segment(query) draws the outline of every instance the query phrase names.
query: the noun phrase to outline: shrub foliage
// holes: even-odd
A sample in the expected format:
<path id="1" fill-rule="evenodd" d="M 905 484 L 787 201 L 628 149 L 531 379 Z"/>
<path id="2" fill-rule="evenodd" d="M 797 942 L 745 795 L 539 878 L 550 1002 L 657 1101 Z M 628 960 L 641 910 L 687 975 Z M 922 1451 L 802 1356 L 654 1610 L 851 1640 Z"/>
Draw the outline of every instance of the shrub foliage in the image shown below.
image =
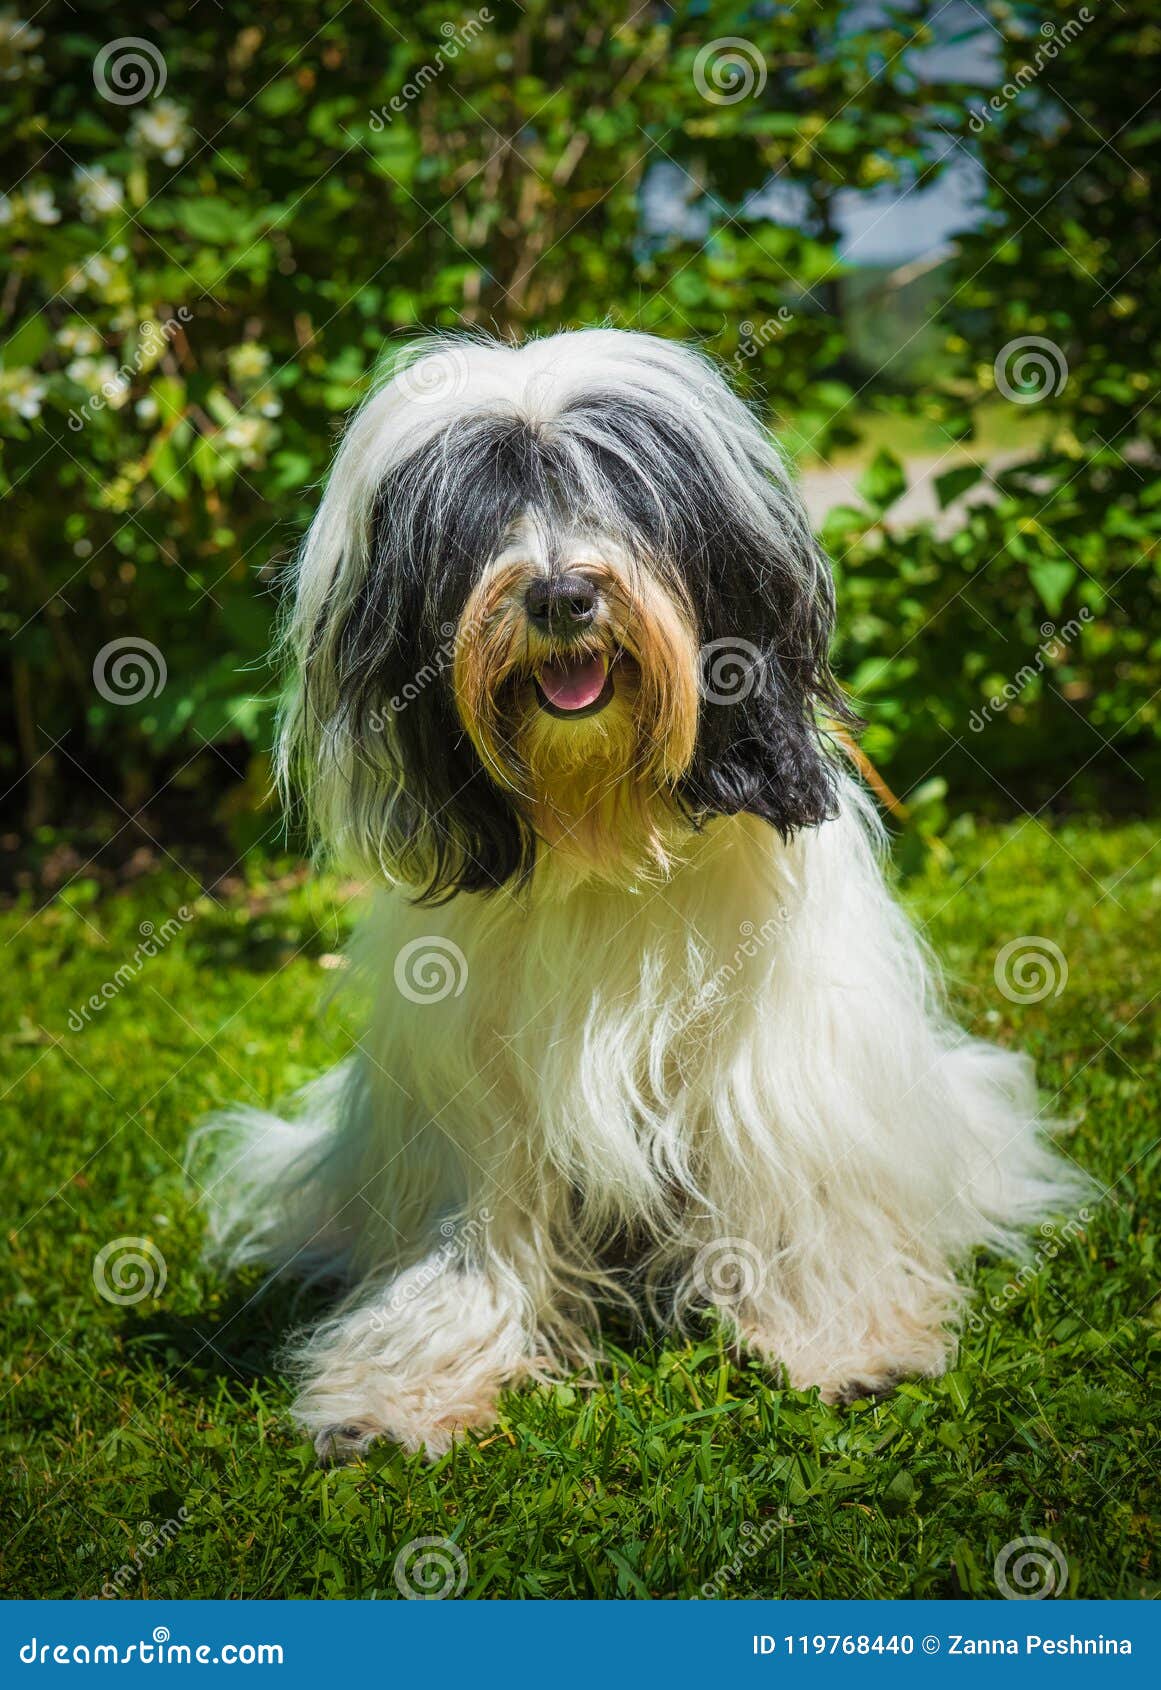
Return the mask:
<path id="1" fill-rule="evenodd" d="M 941 496 L 988 494 L 965 524 L 905 529 L 890 519 L 904 476 L 886 448 L 826 526 L 847 604 L 840 663 L 871 722 L 869 749 L 903 790 L 941 774 L 957 802 L 1023 803 L 1100 769 L 1135 800 L 1152 727 L 1150 614 L 1156 595 L 1158 310 L 1150 217 L 1161 129 L 1149 107 L 1157 8 L 1082 7 L 993 4 L 969 26 L 991 32 L 1011 96 L 943 78 L 932 50 L 939 7 L 887 7 L 873 27 L 849 4 L 645 6 L 500 0 L 450 19 L 444 5 L 151 4 L 127 44 L 102 5 L 83 0 L 0 21 L 0 112 L 5 140 L 0 468 L 6 499 L 6 782 L 25 822 L 60 815 L 81 772 L 129 807 L 168 786 L 215 805 L 248 773 L 259 790 L 275 682 L 267 663 L 277 575 L 306 519 L 337 432 L 385 347 L 420 326 L 478 324 L 506 334 L 606 321 L 701 339 L 800 452 L 822 456 L 855 440 L 870 404 L 892 417 L 921 413 L 947 446 Z M 925 292 L 923 387 L 904 353 L 872 371 L 848 313 L 850 269 L 837 255 L 838 210 L 860 192 L 877 205 L 929 185 L 965 154 L 982 164 L 986 217 L 938 275 L 934 364 Z M 1001 348 L 1034 335 L 1068 370 L 1040 409 L 1027 404 L 1026 460 L 992 479 L 971 442 L 973 414 L 995 395 Z M 116 641 L 151 647 L 135 670 Z M 94 681 L 119 658 L 119 686 Z"/>

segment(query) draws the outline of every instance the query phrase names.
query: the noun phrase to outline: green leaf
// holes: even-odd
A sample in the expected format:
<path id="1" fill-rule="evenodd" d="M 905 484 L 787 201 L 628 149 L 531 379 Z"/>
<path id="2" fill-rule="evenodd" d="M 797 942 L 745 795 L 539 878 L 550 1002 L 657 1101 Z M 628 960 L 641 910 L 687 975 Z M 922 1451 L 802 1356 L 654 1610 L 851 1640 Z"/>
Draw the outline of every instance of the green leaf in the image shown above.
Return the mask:
<path id="1" fill-rule="evenodd" d="M 251 213 L 220 198 L 207 197 L 193 198 L 182 199 L 180 206 L 180 225 L 196 239 L 215 245 L 225 245 L 235 241 L 243 242 L 251 238 L 256 221 Z"/>
<path id="2" fill-rule="evenodd" d="M 1050 614 L 1058 616 L 1066 596 L 1077 576 L 1076 566 L 1067 559 L 1043 559 L 1029 564 L 1028 574 L 1041 601 Z"/>
<path id="3" fill-rule="evenodd" d="M 255 102 L 258 109 L 266 115 L 277 117 L 285 116 L 300 106 L 304 97 L 302 91 L 292 78 L 283 78 L 272 83 L 261 91 Z"/>
<path id="4" fill-rule="evenodd" d="M 881 1504 L 883 1511 L 892 1514 L 902 1513 L 912 1506 L 918 1496 L 918 1487 L 910 1472 L 902 1468 L 895 1475 L 882 1493 Z"/>
<path id="5" fill-rule="evenodd" d="M 935 478 L 934 485 L 940 508 L 945 509 L 968 489 L 979 481 L 983 474 L 982 468 L 973 463 L 957 466 L 944 474 Z"/>
<path id="6" fill-rule="evenodd" d="M 879 511 L 885 510 L 907 490 L 907 479 L 903 466 L 887 448 L 880 448 L 869 466 L 860 477 L 857 483 L 858 490 L 867 501 Z"/>
<path id="7" fill-rule="evenodd" d="M 38 313 L 28 317 L 3 346 L 3 365 L 7 370 L 37 365 L 51 339 L 49 324 L 45 316 Z"/>

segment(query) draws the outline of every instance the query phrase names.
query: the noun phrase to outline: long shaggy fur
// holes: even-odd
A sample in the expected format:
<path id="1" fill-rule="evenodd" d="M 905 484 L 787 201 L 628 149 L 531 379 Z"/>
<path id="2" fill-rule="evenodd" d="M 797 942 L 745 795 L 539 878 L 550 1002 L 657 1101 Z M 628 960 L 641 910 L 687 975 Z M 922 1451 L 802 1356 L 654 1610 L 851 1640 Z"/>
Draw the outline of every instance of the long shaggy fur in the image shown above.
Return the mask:
<path id="1" fill-rule="evenodd" d="M 1040 1135 L 1029 1060 L 967 1037 L 946 1018 L 934 965 L 888 893 L 874 814 L 820 737 L 819 712 L 842 713 L 826 660 L 834 609 L 829 577 L 776 451 L 753 417 L 698 354 L 648 337 L 601 330 L 511 348 L 477 341 L 428 342 L 377 391 L 350 428 L 299 563 L 289 640 L 298 681 L 283 727 L 283 771 L 298 778 L 317 831 L 337 856 L 371 871 L 381 886 L 352 951 L 373 1003 L 369 1029 L 351 1060 L 309 1088 L 288 1120 L 245 1110 L 218 1124 L 209 1178 L 212 1238 L 225 1260 L 340 1281 L 349 1288 L 335 1315 L 300 1343 L 299 1421 L 328 1453 L 385 1435 L 435 1454 L 464 1426 L 490 1422 L 501 1387 L 592 1360 L 601 1301 L 618 1296 L 671 1321 L 707 1303 L 788 1380 L 840 1398 L 946 1365 L 965 1294 L 956 1273 L 974 1248 L 1018 1249 L 1022 1229 L 1071 1200 L 1077 1189 Z M 611 653 L 615 701 L 584 724 L 545 717 L 531 689 L 544 652 L 520 611 L 525 583 L 580 568 L 600 587 L 600 613 L 582 639 Z M 710 702 L 698 663 L 732 641 L 743 653 L 737 697 Z"/>

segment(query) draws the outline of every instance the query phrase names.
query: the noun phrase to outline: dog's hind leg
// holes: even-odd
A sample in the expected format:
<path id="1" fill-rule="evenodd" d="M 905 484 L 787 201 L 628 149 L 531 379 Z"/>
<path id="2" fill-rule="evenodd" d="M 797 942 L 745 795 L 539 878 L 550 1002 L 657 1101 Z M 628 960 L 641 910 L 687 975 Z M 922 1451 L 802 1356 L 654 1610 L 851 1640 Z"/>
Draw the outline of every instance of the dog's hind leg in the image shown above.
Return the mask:
<path id="1" fill-rule="evenodd" d="M 286 1118 L 261 1109 L 236 1109 L 211 1117 L 195 1134 L 187 1162 L 208 1220 L 206 1255 L 230 1271 L 253 1263 L 297 1279 L 344 1279 L 362 1231 L 362 1191 L 367 1182 L 369 1096 L 359 1063 L 344 1061 L 297 1094 Z"/>

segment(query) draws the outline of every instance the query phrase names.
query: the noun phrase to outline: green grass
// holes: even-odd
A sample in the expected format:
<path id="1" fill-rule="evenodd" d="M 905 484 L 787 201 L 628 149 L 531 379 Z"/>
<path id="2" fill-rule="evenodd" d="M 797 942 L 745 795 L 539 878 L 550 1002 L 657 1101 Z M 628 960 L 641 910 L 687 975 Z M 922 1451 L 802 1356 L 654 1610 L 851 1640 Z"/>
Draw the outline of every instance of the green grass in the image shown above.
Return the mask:
<path id="1" fill-rule="evenodd" d="M 1156 972 L 1146 941 L 1157 904 L 1158 866 L 1146 827 L 1045 830 L 1030 822 L 956 837 L 951 865 L 931 865 L 906 893 L 948 963 L 959 1011 L 975 1029 L 1033 1051 L 1047 1095 L 1078 1122 L 1067 1148 L 1101 1183 L 1088 1221 L 1040 1239 L 1039 1271 L 1014 1288 L 1012 1264 L 980 1264 L 981 1314 L 951 1375 L 904 1386 L 889 1400 L 836 1410 L 730 1362 L 712 1331 L 691 1344 L 621 1338 L 601 1378 L 507 1397 L 500 1426 L 431 1466 L 383 1446 L 363 1466 L 323 1473 L 285 1420 L 289 1392 L 273 1358 L 286 1325 L 311 1313 L 280 1291 L 253 1302 L 254 1283 L 228 1286 L 199 1265 L 199 1225 L 178 1164 L 193 1120 L 230 1099 L 273 1100 L 343 1052 L 348 1034 L 319 1003 L 351 905 L 340 908 L 335 889 L 253 879 L 218 905 L 173 873 L 108 897 L 77 881 L 43 912 L 9 911 L 2 919 L 9 990 L 24 1011 L 6 1016 L 4 1126 L 5 1477 L 0 1543 L 6 1594 L 95 1596 L 125 1567 L 119 1589 L 129 1597 L 397 1595 L 392 1570 L 400 1546 L 422 1535 L 453 1539 L 467 1559 L 469 1596 L 687 1597 L 716 1576 L 724 1596 L 997 1596 L 992 1567 L 999 1549 L 1022 1535 L 1052 1539 L 1068 1561 L 1067 1591 L 1084 1597 L 1157 1595 L 1158 1402 L 1149 1384 L 1156 1351 L 1156 1025 L 1147 1006 Z M 1052 938 L 1068 960 L 1065 990 L 1036 1005 L 1014 1006 L 995 987 L 992 963 L 1001 944 L 1028 933 Z M 95 1254 L 121 1236 L 148 1236 L 168 1265 L 163 1293 L 121 1308 L 96 1293 Z M 140 944 L 143 921 L 158 929 L 186 903 L 192 918 L 77 1032 L 68 1021 Z"/>

